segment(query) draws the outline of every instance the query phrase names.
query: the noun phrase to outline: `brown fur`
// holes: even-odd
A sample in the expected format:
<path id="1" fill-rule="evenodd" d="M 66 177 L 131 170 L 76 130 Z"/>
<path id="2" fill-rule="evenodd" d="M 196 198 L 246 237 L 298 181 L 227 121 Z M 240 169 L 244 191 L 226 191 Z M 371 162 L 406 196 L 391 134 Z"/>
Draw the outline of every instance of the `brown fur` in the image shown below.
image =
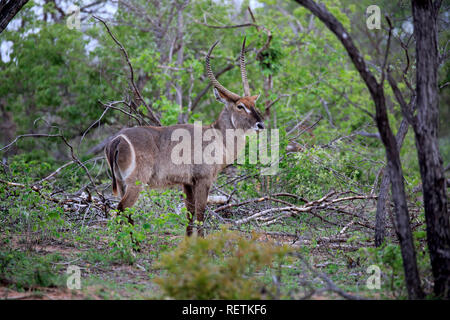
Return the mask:
<path id="1" fill-rule="evenodd" d="M 164 188 L 176 185 L 183 185 L 186 196 L 185 202 L 190 215 L 186 234 L 191 235 L 193 231 L 193 222 L 194 216 L 201 223 L 204 219 L 203 214 L 206 206 L 209 189 L 220 171 L 224 168 L 227 164 L 173 164 L 170 157 L 173 147 L 180 142 L 171 140 L 172 132 L 178 128 L 183 128 L 189 131 L 193 137 L 194 126 L 190 124 L 179 124 L 174 126 L 162 127 L 136 127 L 123 129 L 106 145 L 105 152 L 112 174 L 113 192 L 119 194 L 122 198 L 118 206 L 118 211 L 124 211 L 127 207 L 132 207 L 137 200 L 144 183 L 153 188 Z M 234 129 L 230 117 L 234 115 L 236 128 L 247 130 L 253 128 L 257 122 L 263 123 L 259 113 L 254 107 L 255 101 L 250 97 L 236 103 L 243 102 L 250 111 L 250 115 L 244 110 L 238 109 L 235 103 L 229 102 L 220 115 L 217 121 L 211 125 L 202 127 L 202 131 L 213 128 L 222 132 L 223 137 L 226 137 L 225 129 Z M 135 158 L 135 169 L 127 173 L 127 171 L 133 163 L 133 147 Z M 202 226 L 198 230 L 198 235 L 203 235 Z M 235 150 L 234 159 L 236 159 L 239 150 Z M 204 143 L 203 147 L 208 144 Z"/>
<path id="2" fill-rule="evenodd" d="M 194 216 L 200 222 L 197 232 L 199 236 L 203 236 L 204 232 L 203 227 L 204 213 L 210 188 L 219 173 L 227 164 L 225 154 L 223 164 L 176 164 L 171 160 L 172 149 L 181 142 L 171 140 L 173 131 L 180 128 L 189 131 L 191 138 L 191 159 L 194 159 L 194 124 L 179 124 L 174 126 L 158 127 L 151 126 L 128 128 L 122 130 L 105 146 L 105 154 L 112 173 L 113 193 L 121 197 L 118 207 L 118 211 L 123 211 L 127 208 L 132 207 L 138 199 L 140 192 L 145 184 L 152 188 L 165 188 L 175 185 L 182 185 L 186 195 L 185 204 L 188 211 L 189 223 L 186 230 L 188 236 L 192 235 Z M 263 120 L 255 105 L 258 96 L 252 96 L 240 97 L 225 89 L 215 78 L 210 68 L 209 61 L 209 55 L 217 42 L 211 48 L 206 58 L 208 74 L 212 82 L 216 99 L 225 105 L 218 119 L 211 125 L 202 127 L 203 132 L 209 129 L 218 130 L 224 138 L 228 129 L 242 129 L 243 131 L 264 129 Z M 236 146 L 230 153 L 234 162 L 240 149 Z M 241 72 L 245 73 L 245 65 L 243 65 L 243 56 L 245 44 L 245 39 L 241 54 Z M 210 142 L 202 142 L 202 151 Z M 243 79 L 244 85 L 248 87 L 248 82 Z"/>

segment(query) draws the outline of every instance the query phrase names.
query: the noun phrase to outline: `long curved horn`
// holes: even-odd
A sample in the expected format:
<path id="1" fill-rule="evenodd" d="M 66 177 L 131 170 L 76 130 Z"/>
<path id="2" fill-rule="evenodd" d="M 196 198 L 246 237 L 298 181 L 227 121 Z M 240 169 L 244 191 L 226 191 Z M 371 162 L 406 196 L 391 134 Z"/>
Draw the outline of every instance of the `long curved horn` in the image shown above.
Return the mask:
<path id="1" fill-rule="evenodd" d="M 215 46 L 218 44 L 219 40 L 217 40 L 212 46 L 209 50 L 205 58 L 205 59 L 207 74 L 212 84 L 217 90 L 231 99 L 235 101 L 239 100 L 241 97 L 238 95 L 228 90 L 218 82 L 213 73 L 210 64 L 210 56 Z"/>
<path id="2" fill-rule="evenodd" d="M 240 67 L 242 79 L 244 90 L 244 95 L 246 96 L 250 96 L 250 90 L 247 77 L 245 61 L 245 49 L 246 37 L 244 37 L 244 38 L 240 55 Z"/>

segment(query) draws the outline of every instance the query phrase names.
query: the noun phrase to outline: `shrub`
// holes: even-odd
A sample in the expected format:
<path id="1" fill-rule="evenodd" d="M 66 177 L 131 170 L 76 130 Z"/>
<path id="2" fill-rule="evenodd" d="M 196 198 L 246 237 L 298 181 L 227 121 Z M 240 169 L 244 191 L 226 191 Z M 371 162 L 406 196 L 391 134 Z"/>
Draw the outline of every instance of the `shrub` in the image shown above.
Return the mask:
<path id="1" fill-rule="evenodd" d="M 53 256 L 43 257 L 35 256 L 19 251 L 11 249 L 4 250 L 0 250 L 0 283 L 20 289 L 28 289 L 40 287 L 52 287 L 59 286 L 63 284 L 62 278 L 58 274 L 57 270 L 52 268 L 51 262 L 55 260 L 59 260 L 61 256 Z"/>
<path id="2" fill-rule="evenodd" d="M 167 296 L 177 299 L 258 299 L 265 298 L 263 292 L 275 292 L 271 284 L 265 284 L 261 276 L 261 272 L 269 272 L 276 266 L 281 266 L 282 261 L 286 259 L 289 249 L 284 246 L 277 246 L 272 243 L 256 241 L 255 234 L 250 238 L 243 237 L 237 232 L 227 231 L 224 227 L 221 232 L 211 234 L 205 238 L 191 237 L 184 239 L 175 250 L 163 254 L 159 266 L 167 271 L 166 276 L 155 279 Z"/>
<path id="3" fill-rule="evenodd" d="M 113 254 L 122 261 L 132 264 L 135 262 L 136 254 L 132 251 L 139 251 L 142 246 L 149 245 L 153 248 L 149 254 L 156 257 L 170 245 L 170 241 L 167 236 L 162 236 L 168 233 L 183 233 L 187 224 L 186 209 L 182 208 L 178 214 L 176 206 L 178 204 L 172 198 L 180 196 L 180 192 L 171 190 L 161 193 L 156 190 L 151 190 L 147 189 L 141 192 L 141 200 L 137 206 L 130 208 L 126 208 L 124 213 L 120 213 L 115 210 L 111 212 L 112 217 L 108 222 L 106 233 L 110 238 L 109 245 Z M 134 221 L 134 225 L 130 224 L 128 220 L 127 216 L 131 216 Z"/>

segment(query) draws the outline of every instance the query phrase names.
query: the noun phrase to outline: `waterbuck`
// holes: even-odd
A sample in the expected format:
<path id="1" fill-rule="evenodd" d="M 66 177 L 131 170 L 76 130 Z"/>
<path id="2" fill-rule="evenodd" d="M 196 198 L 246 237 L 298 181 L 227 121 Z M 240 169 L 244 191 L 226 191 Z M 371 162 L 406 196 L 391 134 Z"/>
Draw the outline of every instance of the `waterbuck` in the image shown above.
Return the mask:
<path id="1" fill-rule="evenodd" d="M 240 54 L 240 67 L 244 90 L 244 96 L 240 96 L 228 90 L 218 82 L 211 69 L 210 62 L 210 55 L 218 41 L 211 46 L 205 58 L 207 74 L 213 87 L 213 91 L 216 99 L 225 105 L 217 120 L 213 124 L 206 126 L 201 126 L 190 124 L 181 124 L 160 127 L 144 126 L 121 129 L 105 147 L 105 153 L 112 175 L 112 187 L 114 196 L 120 195 L 121 199 L 117 209 L 122 212 L 127 208 L 132 207 L 138 199 L 140 192 L 145 184 L 152 188 L 164 188 L 176 185 L 182 185 L 185 193 L 185 204 L 188 211 L 189 223 L 186 230 L 188 237 L 193 233 L 194 216 L 198 222 L 197 233 L 199 237 L 204 235 L 203 225 L 205 209 L 210 188 L 220 171 L 231 162 L 235 161 L 239 153 L 245 144 L 237 143 L 234 147 L 234 140 L 242 136 L 243 132 L 248 133 L 264 129 L 263 118 L 255 106 L 259 95 L 251 96 L 246 73 L 244 53 L 245 49 L 245 37 Z M 195 140 L 199 130 L 202 137 L 208 132 L 210 137 L 227 137 L 225 152 L 219 155 L 220 160 L 212 163 L 204 160 L 203 154 L 211 143 L 203 138 Z M 187 147 L 181 152 L 188 153 L 183 155 L 188 161 L 178 161 L 180 142 L 180 133 L 187 133 L 182 145 Z M 236 135 L 229 140 L 227 135 L 231 130 Z M 222 151 L 216 148 L 215 153 Z"/>

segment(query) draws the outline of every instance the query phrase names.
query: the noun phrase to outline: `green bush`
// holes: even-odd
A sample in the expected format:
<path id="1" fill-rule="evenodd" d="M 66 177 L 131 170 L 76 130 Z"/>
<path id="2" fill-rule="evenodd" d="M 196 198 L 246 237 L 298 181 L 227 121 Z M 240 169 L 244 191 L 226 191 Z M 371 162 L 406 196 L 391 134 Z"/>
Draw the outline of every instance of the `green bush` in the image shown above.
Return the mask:
<path id="1" fill-rule="evenodd" d="M 132 251 L 139 251 L 142 246 L 151 246 L 154 250 L 151 251 L 151 255 L 157 256 L 169 246 L 170 242 L 167 237 L 167 233 L 183 233 L 187 224 L 186 211 L 184 206 L 177 215 L 176 203 L 172 198 L 181 196 L 180 192 L 175 190 L 168 190 L 162 193 L 156 190 L 151 190 L 147 189 L 141 192 L 141 200 L 137 206 L 130 208 L 126 208 L 125 212 L 119 213 L 115 210 L 111 212 L 112 217 L 109 219 L 107 227 L 107 235 L 112 237 L 109 243 L 112 253 L 120 260 L 133 264 L 135 260 L 136 256 Z M 132 217 L 134 224 L 130 224 L 128 220 L 128 216 Z"/>
<path id="2" fill-rule="evenodd" d="M 285 246 L 277 246 L 272 243 L 256 241 L 255 234 L 250 238 L 242 237 L 239 232 L 227 231 L 224 227 L 221 232 L 211 234 L 205 238 L 193 237 L 185 238 L 174 251 L 164 253 L 158 266 L 167 271 L 166 275 L 155 279 L 156 283 L 160 285 L 166 296 L 177 299 L 258 299 L 267 298 L 263 292 L 273 293 L 275 289 L 270 283 L 264 283 L 262 275 L 272 270 L 286 259 L 289 249 Z"/>
<path id="3" fill-rule="evenodd" d="M 53 287 L 62 285 L 63 283 L 62 277 L 59 276 L 57 270 L 52 268 L 51 262 L 59 260 L 61 257 L 57 255 L 51 255 L 47 257 L 43 257 L 33 256 L 17 250 L 8 249 L 0 251 L 0 283 L 20 289 L 30 289 L 40 287 Z"/>
<path id="4" fill-rule="evenodd" d="M 47 181 L 43 183 L 43 187 L 38 191 L 31 187 L 33 182 L 46 175 L 52 166 L 51 164 L 45 162 L 31 161 L 28 162 L 22 157 L 17 156 L 15 161 L 11 162 L 10 169 L 14 177 L 14 180 L 0 172 L 0 179 L 7 181 L 11 180 L 16 186 L 9 185 L 5 183 L 0 183 L 0 233 L 5 234 L 13 232 L 22 236 L 25 241 L 29 242 L 50 237 L 59 238 L 63 235 L 61 230 L 72 227 L 70 221 L 66 220 L 66 213 L 62 207 L 42 195 L 47 195 L 48 189 Z"/>
<path id="5" fill-rule="evenodd" d="M 395 297 L 406 298 L 407 293 L 405 283 L 403 262 L 401 253 L 401 249 L 398 243 L 386 242 L 381 247 L 372 247 L 360 248 L 358 251 L 358 255 L 365 261 L 364 264 L 368 266 L 373 264 L 379 266 L 381 270 L 384 279 L 382 283 L 387 290 Z M 426 246 L 424 242 L 426 235 L 424 229 L 413 233 L 418 269 L 422 279 L 427 279 L 426 283 L 422 283 L 423 288 L 427 288 L 427 282 L 430 283 L 430 279 L 432 279 L 432 274 L 430 266 L 429 254 Z"/>

